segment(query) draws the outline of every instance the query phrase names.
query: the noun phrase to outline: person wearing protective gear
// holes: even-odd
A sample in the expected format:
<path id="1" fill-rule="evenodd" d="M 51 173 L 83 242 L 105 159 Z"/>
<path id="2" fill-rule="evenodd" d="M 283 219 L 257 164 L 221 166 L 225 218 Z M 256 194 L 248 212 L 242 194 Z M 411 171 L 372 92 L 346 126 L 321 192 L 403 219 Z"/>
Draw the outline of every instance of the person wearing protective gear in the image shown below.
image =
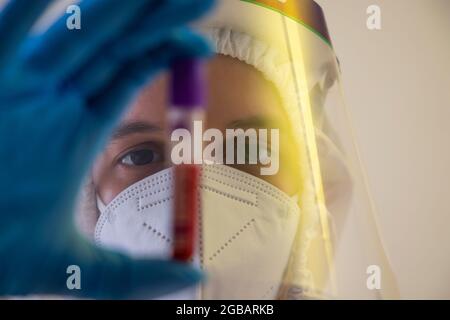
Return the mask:
<path id="1" fill-rule="evenodd" d="M 263 176 L 259 174 L 261 166 L 253 164 L 227 165 L 223 163 L 203 166 L 200 193 L 201 203 L 197 249 L 192 264 L 206 271 L 209 280 L 199 287 L 163 298 L 196 299 L 260 299 L 351 298 L 396 297 L 395 281 L 392 276 L 373 221 L 371 204 L 361 178 L 347 119 L 342 117 L 337 60 L 334 54 L 320 7 L 310 0 L 281 2 L 272 0 L 225 0 L 219 2 L 218 9 L 197 27 L 212 41 L 216 56 L 207 65 L 209 94 L 205 127 L 218 129 L 223 132 L 230 128 L 251 129 L 278 129 L 280 134 L 279 147 L 280 170 L 275 175 Z M 171 207 L 173 196 L 173 169 L 165 166 L 165 114 L 167 106 L 168 75 L 161 77 L 142 92 L 116 130 L 108 146 L 96 161 L 80 200 L 78 220 L 82 230 L 98 244 L 140 257 L 155 256 L 169 258 L 173 241 Z M 378 265 L 384 271 L 381 288 L 372 291 L 365 280 L 368 265 Z M 336 292 L 336 282 L 341 290 Z"/>
<path id="2" fill-rule="evenodd" d="M 140 87 L 166 67 L 175 59 L 186 56 L 205 56 L 210 50 L 201 37 L 187 29 L 184 25 L 204 14 L 214 3 L 209 0 L 167 1 L 136 0 L 127 2 L 116 0 L 85 0 L 80 5 L 83 15 L 81 30 L 67 30 L 65 17 L 61 18 L 48 29 L 38 34 L 29 32 L 51 0 L 10 0 L 0 13 L 0 32 L 2 39 L 0 46 L 0 132 L 3 137 L 0 149 L 1 166 L 0 177 L 0 209 L 2 221 L 0 225 L 0 295 L 23 295 L 36 293 L 57 294 L 98 298 L 115 298 L 135 296 L 141 294 L 151 297 L 179 290 L 197 282 L 202 278 L 199 272 L 187 266 L 160 259 L 133 259 L 125 255 L 96 247 L 79 235 L 73 223 L 73 214 L 78 191 L 94 158 L 108 138 L 129 101 Z M 69 290 L 66 284 L 67 270 L 70 265 L 78 265 L 81 271 L 81 290 Z"/>
<path id="3" fill-rule="evenodd" d="M 209 278 L 196 295 L 183 296 L 189 298 L 221 299 L 226 298 L 275 298 L 288 260 L 300 214 L 296 199 L 298 180 L 289 178 L 297 169 L 294 162 L 283 161 L 290 150 L 290 141 L 282 138 L 279 149 L 280 165 L 277 175 L 260 176 L 260 165 L 244 164 L 229 166 L 222 164 L 203 166 L 201 189 L 201 209 L 199 227 L 201 240 L 194 263 L 204 269 Z M 141 95 L 113 136 L 112 140 L 95 165 L 93 172 L 91 201 L 96 200 L 100 216 L 94 229 L 88 225 L 93 237 L 97 243 L 138 256 L 151 256 L 170 257 L 173 236 L 171 232 L 171 202 L 173 198 L 173 168 L 165 169 L 164 148 L 166 129 L 164 119 L 167 103 L 166 97 L 168 77 L 164 76 L 153 83 Z M 233 128 L 279 129 L 282 137 L 289 136 L 289 129 L 281 126 L 286 122 L 277 91 L 255 68 L 228 56 L 218 55 L 208 65 L 209 100 L 206 116 L 205 126 L 223 131 Z M 255 273 L 259 265 L 265 266 L 260 271 Z M 79 212 L 85 214 L 89 211 L 84 208 Z M 237 278 L 236 267 L 241 272 Z"/>
<path id="4" fill-rule="evenodd" d="M 144 288 L 154 280 L 154 287 L 143 297 L 206 299 L 289 299 L 350 297 L 357 298 L 392 296 L 395 288 L 374 223 L 369 199 L 363 185 L 348 124 L 342 114 L 337 63 L 320 8 L 311 0 L 286 1 L 270 0 L 222 0 L 216 12 L 197 26 L 212 42 L 216 55 L 207 65 L 209 90 L 205 126 L 223 132 L 230 128 L 279 130 L 279 171 L 265 177 L 259 171 L 265 164 L 224 164 L 202 165 L 197 251 L 191 264 L 208 273 L 207 281 L 196 288 L 180 291 L 187 283 L 168 276 L 178 272 L 179 265 L 166 262 L 173 242 L 171 208 L 173 193 L 173 168 L 166 167 L 164 155 L 167 148 L 165 116 L 167 105 L 168 75 L 163 75 L 146 87 L 132 104 L 119 125 L 115 121 L 122 114 L 113 107 L 127 102 L 129 85 L 137 79 L 141 85 L 147 78 L 142 76 L 146 61 L 152 71 L 180 54 L 197 55 L 204 53 L 204 44 L 194 36 L 175 37 L 175 47 L 148 36 L 148 30 L 117 41 L 113 47 L 114 56 L 127 47 L 127 58 L 113 59 L 115 64 L 127 60 L 126 68 L 112 67 L 100 56 L 84 64 L 87 68 L 57 84 L 69 92 L 80 90 L 88 103 L 88 121 L 77 121 L 77 107 L 65 114 L 73 125 L 55 128 L 45 123 L 45 133 L 58 131 L 74 133 L 66 135 L 59 134 L 52 154 L 45 155 L 39 179 L 24 179 L 36 176 L 33 165 L 19 175 L 19 181 L 37 182 L 27 190 L 50 191 L 47 196 L 19 193 L 36 209 L 51 195 L 58 199 L 50 216 L 68 204 L 80 185 L 81 178 L 87 179 L 77 204 L 76 217 L 82 232 L 99 245 L 143 260 L 147 265 L 147 278 L 130 277 L 122 285 L 97 283 L 88 265 L 79 265 L 88 270 L 85 282 L 95 293 L 90 296 L 102 296 L 107 289 L 110 296 L 120 296 L 136 284 Z M 61 237 L 63 245 L 82 243 L 86 253 L 95 252 L 93 261 L 106 260 L 86 242 L 77 242 L 60 236 L 74 233 L 65 215 L 57 215 L 57 224 L 42 222 L 58 232 L 45 234 L 47 247 Z M 381 286 L 373 292 L 365 283 L 367 265 L 378 265 L 383 271 Z M 118 268 L 104 269 L 106 280 L 124 275 L 123 256 L 107 251 L 118 261 Z M 88 169 L 97 149 L 107 138 L 111 138 L 86 177 L 80 174 Z M 149 47 L 162 49 L 140 61 L 140 55 L 150 41 Z M 32 65 L 36 69 L 49 55 L 39 54 L 26 60 L 40 59 Z M 70 66 L 87 54 L 84 47 L 68 62 Z M 151 19 L 155 26 L 165 28 L 167 20 Z M 258 150 L 267 149 L 278 141 L 269 140 L 267 145 L 258 145 Z M 67 175 L 71 176 L 70 184 L 61 184 Z M 67 76 L 63 68 L 58 68 L 55 73 Z M 61 161 L 61 154 L 70 158 L 68 162 Z M 39 42 L 29 47 L 39 51 Z M 49 180 L 54 188 L 44 188 Z M 66 251 L 75 256 L 80 250 Z M 73 104 L 80 101 L 69 95 Z M 163 295 L 175 291 L 176 295 Z M 58 264 L 52 272 L 62 267 Z"/>

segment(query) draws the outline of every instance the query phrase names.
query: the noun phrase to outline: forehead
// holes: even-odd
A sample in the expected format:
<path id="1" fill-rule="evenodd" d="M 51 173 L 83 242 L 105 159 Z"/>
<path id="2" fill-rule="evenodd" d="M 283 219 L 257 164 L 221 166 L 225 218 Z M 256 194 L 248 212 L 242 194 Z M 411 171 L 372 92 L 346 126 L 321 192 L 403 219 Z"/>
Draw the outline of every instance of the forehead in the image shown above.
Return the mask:
<path id="1" fill-rule="evenodd" d="M 234 58 L 218 55 L 207 63 L 208 98 L 207 115 L 208 120 L 213 123 L 217 120 L 232 119 L 255 116 L 262 113 L 275 116 L 280 112 L 280 100 L 276 88 L 257 70 L 251 66 Z M 169 102 L 169 94 L 170 74 L 166 72 L 158 76 L 138 94 L 125 117 L 125 121 L 146 121 L 160 123 L 164 123 L 166 109 Z M 222 116 L 217 117 L 218 113 Z"/>

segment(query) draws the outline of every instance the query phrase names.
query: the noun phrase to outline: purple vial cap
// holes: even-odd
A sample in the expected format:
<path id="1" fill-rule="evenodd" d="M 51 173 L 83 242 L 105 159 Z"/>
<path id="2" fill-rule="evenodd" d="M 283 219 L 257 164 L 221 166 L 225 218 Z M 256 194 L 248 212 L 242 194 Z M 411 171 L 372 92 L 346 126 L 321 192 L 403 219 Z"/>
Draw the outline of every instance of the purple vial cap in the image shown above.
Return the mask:
<path id="1" fill-rule="evenodd" d="M 189 109 L 198 108 L 203 108 L 205 103 L 205 83 L 203 65 L 203 61 L 197 58 L 185 58 L 177 60 L 172 64 L 171 97 L 171 102 L 173 107 Z"/>

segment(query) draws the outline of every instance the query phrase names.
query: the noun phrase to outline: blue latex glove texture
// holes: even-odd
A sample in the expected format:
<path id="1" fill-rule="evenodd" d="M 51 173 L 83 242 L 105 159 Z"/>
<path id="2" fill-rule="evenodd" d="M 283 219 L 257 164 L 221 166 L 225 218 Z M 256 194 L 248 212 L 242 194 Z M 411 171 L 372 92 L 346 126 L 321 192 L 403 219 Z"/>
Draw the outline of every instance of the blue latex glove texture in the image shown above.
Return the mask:
<path id="1" fill-rule="evenodd" d="M 69 30 L 66 25 L 67 16 L 63 16 L 47 29 L 37 34 L 30 31 L 51 1 L 47 0 L 10 0 L 0 13 L 0 276 L 0 295 L 57 294 L 95 298 L 119 298 L 142 297 L 149 298 L 175 291 L 194 284 L 202 279 L 200 273 L 184 265 L 163 260 L 134 260 L 127 256 L 98 248 L 79 235 L 74 224 L 74 209 L 78 192 L 97 154 L 107 141 L 111 132 L 135 94 L 159 72 L 168 67 L 174 59 L 189 56 L 201 56 L 209 54 L 209 48 L 203 38 L 189 31 L 185 25 L 206 13 L 213 5 L 213 0 L 131 0 L 85 0 L 80 3 L 82 21 L 80 30 Z M 78 265 L 81 271 L 81 290 L 69 290 L 65 284 L 69 276 L 66 272 L 69 265 Z"/>

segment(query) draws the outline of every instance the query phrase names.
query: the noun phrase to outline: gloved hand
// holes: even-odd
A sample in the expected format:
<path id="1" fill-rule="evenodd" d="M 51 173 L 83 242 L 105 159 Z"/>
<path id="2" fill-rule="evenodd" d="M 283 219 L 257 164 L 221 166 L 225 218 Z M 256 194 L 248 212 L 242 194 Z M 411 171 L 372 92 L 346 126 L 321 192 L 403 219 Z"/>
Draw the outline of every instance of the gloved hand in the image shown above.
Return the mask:
<path id="1" fill-rule="evenodd" d="M 97 298 L 117 298 L 137 296 L 150 297 L 168 293 L 192 285 L 201 279 L 200 273 L 186 266 L 173 262 L 157 260 L 134 260 L 124 255 L 97 248 L 78 234 L 73 222 L 74 208 L 78 191 L 97 153 L 105 143 L 128 103 L 139 88 L 174 59 L 184 56 L 203 55 L 208 53 L 208 47 L 202 38 L 188 31 L 184 25 L 206 12 L 212 6 L 213 0 L 172 0 L 168 1 L 148 0 L 85 0 L 81 2 L 81 30 L 67 30 L 65 15 L 47 30 L 30 36 L 30 29 L 51 0 L 13 0 L 2 10 L 0 17 L 0 124 L 0 295 L 59 294 Z M 81 290 L 69 290 L 66 286 L 68 265 L 78 265 L 81 271 Z"/>

